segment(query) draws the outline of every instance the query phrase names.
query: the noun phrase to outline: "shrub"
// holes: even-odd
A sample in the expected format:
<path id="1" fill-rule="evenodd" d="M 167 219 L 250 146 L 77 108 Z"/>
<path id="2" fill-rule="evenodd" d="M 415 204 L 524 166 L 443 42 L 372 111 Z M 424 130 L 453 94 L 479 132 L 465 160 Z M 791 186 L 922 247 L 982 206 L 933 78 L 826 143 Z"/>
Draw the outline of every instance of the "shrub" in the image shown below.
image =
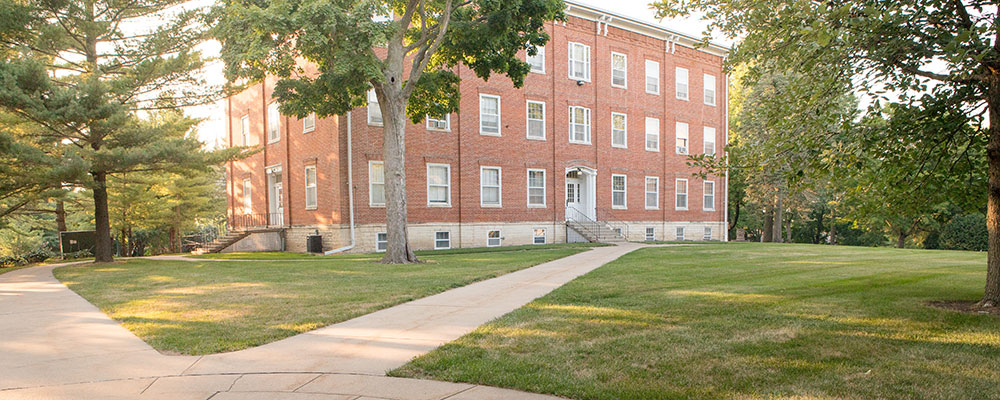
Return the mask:
<path id="1" fill-rule="evenodd" d="M 985 215 L 977 213 L 975 214 L 959 215 L 955 217 L 941 229 L 940 238 L 940 247 L 944 249 L 986 251 L 988 247 L 988 235 Z"/>

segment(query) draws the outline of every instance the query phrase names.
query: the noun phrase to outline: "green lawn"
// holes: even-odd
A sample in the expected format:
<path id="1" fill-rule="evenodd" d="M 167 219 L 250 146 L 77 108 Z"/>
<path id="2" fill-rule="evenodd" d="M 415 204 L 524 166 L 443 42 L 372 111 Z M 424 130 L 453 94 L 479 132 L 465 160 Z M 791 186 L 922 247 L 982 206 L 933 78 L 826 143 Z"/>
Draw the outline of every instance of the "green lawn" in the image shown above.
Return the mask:
<path id="1" fill-rule="evenodd" d="M 112 264 L 85 264 L 57 268 L 54 272 L 57 278 L 158 350 L 171 353 L 205 354 L 249 348 L 362 315 L 390 306 L 584 251 L 589 245 L 574 246 L 541 246 L 530 248 L 503 248 L 480 252 L 474 251 L 423 253 L 424 263 L 400 266 L 377 264 L 380 255 L 372 254 L 317 257 L 292 261 L 174 261 L 141 259 Z"/>
<path id="2" fill-rule="evenodd" d="M 926 300 L 975 300 L 983 293 L 986 253 L 969 252 L 743 243 L 724 244 L 642 249 L 594 271 L 501 318 L 394 371 L 390 375 L 428 378 L 499 386 L 582 399 L 717 398 L 842 398 L 863 399 L 886 398 L 968 399 L 1000 398 L 1000 317 L 960 313 L 928 307 Z"/>
<path id="3" fill-rule="evenodd" d="M 211 253 L 189 256 L 193 258 L 237 260 L 298 260 L 303 259 L 310 260 L 327 259 L 333 257 L 343 257 L 343 254 L 324 256 L 316 254 L 272 251 L 268 252 L 246 252 L 224 253 Z M 443 250 L 424 250 L 414 252 L 419 256 L 435 256 L 449 254 L 456 254 L 502 252 L 521 250 L 531 250 L 565 248 L 594 247 L 608 246 L 607 244 L 597 243 L 558 243 L 556 244 L 509 246 L 485 248 L 462 248 Z M 371 255 L 369 256 L 380 258 L 382 255 Z"/>

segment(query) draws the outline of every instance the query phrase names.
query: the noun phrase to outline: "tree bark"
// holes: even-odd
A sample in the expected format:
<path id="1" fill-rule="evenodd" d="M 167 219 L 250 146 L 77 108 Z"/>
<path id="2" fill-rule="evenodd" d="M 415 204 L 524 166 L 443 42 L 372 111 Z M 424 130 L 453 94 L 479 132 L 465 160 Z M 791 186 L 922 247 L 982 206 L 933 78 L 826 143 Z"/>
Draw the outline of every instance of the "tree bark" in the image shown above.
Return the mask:
<path id="1" fill-rule="evenodd" d="M 987 272 L 984 296 L 979 305 L 985 307 L 1000 306 L 1000 76 L 993 75 L 989 83 L 987 103 L 989 108 L 990 125 L 987 149 L 988 159 L 988 198 L 987 211 L 988 245 Z"/>
<path id="2" fill-rule="evenodd" d="M 56 201 L 55 211 L 57 228 L 57 232 L 67 232 L 66 219 L 66 214 L 64 206 L 64 201 L 60 199 Z"/>
<path id="3" fill-rule="evenodd" d="M 112 262 L 113 260 L 109 218 L 108 197 L 106 184 L 107 178 L 106 172 L 98 172 L 96 171 L 91 173 L 94 179 L 93 196 L 95 204 L 95 262 Z"/>
<path id="4" fill-rule="evenodd" d="M 404 56 L 400 43 L 391 43 L 389 47 L 384 71 L 385 81 L 375 87 L 383 120 L 383 149 L 385 181 L 387 236 L 387 250 L 381 262 L 388 264 L 402 264 L 413 263 L 418 261 L 408 242 L 408 230 L 405 163 L 405 138 L 406 116 L 405 111 L 407 100 L 402 87 L 403 60 Z"/>
<path id="5" fill-rule="evenodd" d="M 897 239 L 896 248 L 905 248 L 905 243 L 906 239 L 908 236 L 908 234 L 900 230 Z"/>

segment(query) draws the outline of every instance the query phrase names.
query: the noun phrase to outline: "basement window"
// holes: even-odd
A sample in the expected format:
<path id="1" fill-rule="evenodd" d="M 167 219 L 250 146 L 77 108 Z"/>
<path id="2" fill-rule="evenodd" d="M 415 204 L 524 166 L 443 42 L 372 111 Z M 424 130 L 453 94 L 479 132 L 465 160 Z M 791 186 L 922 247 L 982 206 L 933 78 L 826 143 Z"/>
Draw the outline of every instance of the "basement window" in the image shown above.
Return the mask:
<path id="1" fill-rule="evenodd" d="M 487 247 L 497 247 L 501 246 L 502 239 L 500 230 L 493 230 L 488 232 Z"/>
<path id="2" fill-rule="evenodd" d="M 376 234 L 376 252 L 385 252 L 387 248 L 387 233 L 382 232 Z"/>

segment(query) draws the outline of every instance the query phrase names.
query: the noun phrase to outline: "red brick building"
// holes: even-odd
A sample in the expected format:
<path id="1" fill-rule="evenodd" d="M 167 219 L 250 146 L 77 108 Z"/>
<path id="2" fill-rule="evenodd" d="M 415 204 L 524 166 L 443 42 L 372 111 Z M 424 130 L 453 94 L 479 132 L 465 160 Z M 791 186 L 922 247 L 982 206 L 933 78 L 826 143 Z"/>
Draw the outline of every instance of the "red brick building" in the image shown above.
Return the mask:
<path id="1" fill-rule="evenodd" d="M 456 68 L 462 80 L 460 110 L 446 118 L 408 126 L 406 165 L 411 243 L 417 248 L 472 247 L 562 242 L 593 236 L 594 227 L 618 229 L 630 240 L 726 240 L 726 176 L 696 177 L 685 162 L 688 154 L 721 152 L 727 140 L 727 79 L 721 68 L 727 49 L 717 46 L 694 48 L 699 39 L 571 1 L 567 5 L 567 22 L 547 24 L 551 40 L 530 62 L 533 66 L 522 89 L 515 89 L 508 78 L 495 75 L 486 83 L 464 67 Z M 263 150 L 246 160 L 230 163 L 227 169 L 228 214 L 236 226 L 269 225 L 278 233 L 243 240 L 230 250 L 269 249 L 305 250 L 306 236 L 317 231 L 324 236 L 324 250 L 373 251 L 383 245 L 385 216 L 382 165 L 382 131 L 377 103 L 337 117 L 300 119 L 279 115 L 271 93 L 274 82 L 269 80 L 227 99 L 229 145 L 263 145 Z"/>

